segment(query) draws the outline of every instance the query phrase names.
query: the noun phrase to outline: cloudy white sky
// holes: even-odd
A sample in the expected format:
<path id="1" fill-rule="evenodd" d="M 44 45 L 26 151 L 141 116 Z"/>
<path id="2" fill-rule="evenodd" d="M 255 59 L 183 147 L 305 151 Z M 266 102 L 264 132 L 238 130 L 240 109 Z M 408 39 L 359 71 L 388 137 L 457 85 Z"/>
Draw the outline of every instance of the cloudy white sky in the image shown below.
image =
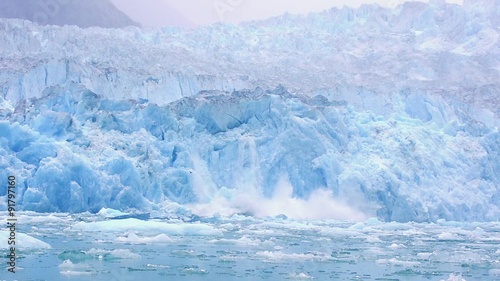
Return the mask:
<path id="1" fill-rule="evenodd" d="M 307 13 L 315 11 L 320 11 L 334 7 L 340 7 L 345 6 L 357 7 L 365 3 L 376 3 L 382 6 L 387 6 L 392 7 L 404 2 L 404 0 L 145 0 L 141 1 L 133 0 L 112 0 L 118 8 L 125 12 L 133 19 L 141 23 L 145 26 L 159 26 L 172 25 L 190 27 L 209 24 L 222 21 L 232 23 L 237 23 L 250 20 L 263 19 L 280 15 L 286 12 L 295 14 L 302 13 Z M 446 2 L 461 4 L 464 0 L 446 0 Z M 428 0 L 421 0 L 428 3 Z"/>

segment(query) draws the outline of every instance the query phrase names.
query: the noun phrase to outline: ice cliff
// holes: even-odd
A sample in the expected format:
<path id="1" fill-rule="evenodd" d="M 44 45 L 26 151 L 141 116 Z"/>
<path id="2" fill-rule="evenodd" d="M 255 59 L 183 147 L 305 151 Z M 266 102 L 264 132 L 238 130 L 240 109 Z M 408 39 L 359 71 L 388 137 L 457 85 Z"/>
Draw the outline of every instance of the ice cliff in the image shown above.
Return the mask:
<path id="1" fill-rule="evenodd" d="M 301 218 L 357 219 L 370 216 L 399 221 L 434 221 L 441 219 L 467 221 L 498 221 L 500 211 L 499 58 L 500 1 L 466 1 L 462 7 L 435 0 L 429 4 L 409 2 L 390 11 L 372 4 L 356 9 L 335 9 L 307 16 L 289 15 L 239 26 L 217 25 L 191 30 L 168 28 L 150 30 L 133 28 L 111 30 L 95 28 L 83 30 L 75 27 L 42 27 L 20 20 L 0 20 L 0 81 L 2 97 L 0 101 L 0 179 L 12 174 L 19 178 L 18 203 L 25 210 L 60 212 L 98 211 L 103 207 L 125 210 L 131 208 L 146 212 L 181 206 L 201 214 L 241 212 L 264 216 L 283 213 Z"/>

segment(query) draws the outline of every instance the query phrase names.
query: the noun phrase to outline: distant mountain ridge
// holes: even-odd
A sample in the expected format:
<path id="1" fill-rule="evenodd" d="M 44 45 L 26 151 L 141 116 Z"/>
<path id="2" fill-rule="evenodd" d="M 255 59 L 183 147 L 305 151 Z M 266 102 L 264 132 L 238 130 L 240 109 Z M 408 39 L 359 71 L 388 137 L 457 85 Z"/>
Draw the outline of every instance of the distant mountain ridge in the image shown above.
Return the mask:
<path id="1" fill-rule="evenodd" d="M 127 15 L 118 9 L 108 0 L 49 0 L 45 1 L 31 0 L 2 0 L 0 3 L 0 18 L 15 18 L 28 20 L 43 25 L 75 25 L 84 28 L 95 26 L 106 28 L 120 28 L 128 26 L 139 26 L 139 24 L 130 19 Z"/>

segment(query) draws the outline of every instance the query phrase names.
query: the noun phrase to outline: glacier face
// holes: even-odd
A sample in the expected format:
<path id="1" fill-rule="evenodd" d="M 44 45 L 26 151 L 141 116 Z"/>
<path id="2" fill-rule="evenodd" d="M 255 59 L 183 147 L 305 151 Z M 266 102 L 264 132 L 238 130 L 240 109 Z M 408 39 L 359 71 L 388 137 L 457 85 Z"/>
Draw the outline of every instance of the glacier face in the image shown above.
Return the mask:
<path id="1" fill-rule="evenodd" d="M 23 209 L 44 212 L 98 212 L 103 206 L 123 210 L 133 208 L 143 211 L 186 210 L 205 215 L 217 213 L 249 213 L 260 216 L 283 214 L 303 218 L 361 219 L 370 216 L 399 221 L 435 221 L 439 219 L 470 221 L 492 221 L 500 218 L 499 67 L 499 2 L 491 1 L 465 2 L 463 7 L 434 1 L 430 4 L 406 3 L 393 10 L 364 6 L 356 10 L 345 8 L 307 16 L 287 16 L 240 26 L 218 25 L 191 30 L 169 28 L 149 30 L 133 28 L 118 30 L 94 29 L 81 30 L 75 27 L 41 27 L 17 20 L 0 20 L 0 67 L 2 97 L 0 101 L 0 178 L 13 174 L 19 178 L 18 203 Z"/>
<path id="2" fill-rule="evenodd" d="M 421 221 L 443 219 L 454 220 L 497 220 L 500 214 L 499 179 L 499 129 L 491 129 L 462 115 L 467 105 L 447 105 L 443 101 L 427 99 L 434 120 L 452 119 L 443 123 L 421 120 L 411 111 L 404 113 L 404 108 L 415 106 L 414 99 L 401 100 L 402 110 L 385 117 L 369 111 L 355 111 L 348 104 L 330 101 L 321 96 L 292 95 L 283 88 L 267 91 L 206 92 L 162 106 L 142 100 L 112 100 L 99 96 L 80 85 L 72 84 L 47 89 L 41 97 L 7 112 L 8 120 L 0 123 L 1 138 L 2 176 L 17 174 L 24 184 L 19 184 L 20 205 L 27 210 L 58 212 L 98 211 L 104 206 L 119 209 L 134 208 L 145 211 L 157 210 L 171 201 L 181 204 L 208 204 L 209 216 L 230 207 L 232 211 L 266 215 L 290 214 L 294 201 L 280 201 L 280 197 L 311 198 L 319 190 L 330 190 L 329 210 L 320 211 L 332 218 L 346 219 L 374 215 L 386 220 Z M 262 213 L 258 209 L 275 205 L 277 209 Z M 293 188 L 288 195 L 287 186 Z M 296 214 L 305 218 L 308 214 Z"/>
<path id="3" fill-rule="evenodd" d="M 252 22 L 240 26 L 216 25 L 190 30 L 175 28 L 147 29 L 131 28 L 116 30 L 94 28 L 82 30 L 75 27 L 38 27 L 27 22 L 7 20 L 1 20 L 0 65 L 3 69 L 0 81 L 3 96 L 14 101 L 39 96 L 45 88 L 69 81 L 82 83 L 92 91 L 114 98 L 145 98 L 156 103 L 163 104 L 209 89 L 228 91 L 261 87 L 269 90 L 283 84 L 293 92 L 314 92 L 320 90 L 337 94 L 343 89 L 347 89 L 348 95 L 331 97 L 342 99 L 349 98 L 358 86 L 388 96 L 405 87 L 445 95 L 451 95 L 467 103 L 488 105 L 496 111 L 499 106 L 495 96 L 500 78 L 498 67 L 499 47 L 499 4 L 497 0 L 467 1 L 462 7 L 434 1 L 430 4 L 409 2 L 391 11 L 371 4 L 357 9 L 335 9 L 307 16 L 287 15 L 262 22 Z"/>

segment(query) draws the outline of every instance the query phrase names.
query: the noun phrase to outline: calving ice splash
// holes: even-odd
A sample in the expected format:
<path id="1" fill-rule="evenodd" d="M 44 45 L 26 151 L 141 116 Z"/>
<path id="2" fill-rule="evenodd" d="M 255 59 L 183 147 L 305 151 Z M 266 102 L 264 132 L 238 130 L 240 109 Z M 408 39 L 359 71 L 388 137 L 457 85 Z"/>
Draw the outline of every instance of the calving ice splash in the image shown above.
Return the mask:
<path id="1" fill-rule="evenodd" d="M 298 279 L 341 280 L 493 280 L 500 278 L 499 230 L 500 204 L 499 64 L 499 1 L 467 1 L 461 6 L 438 1 L 405 3 L 391 10 L 368 4 L 357 9 L 334 9 L 306 16 L 289 15 L 238 25 L 215 25 L 189 30 L 175 28 L 143 29 L 134 27 L 115 29 L 39 26 L 26 21 L 0 19 L 0 169 L 0 178 L 15 177 L 15 207 L 11 206 L 9 189 L 0 189 L 0 207 L 6 220 L 12 207 L 16 218 L 16 276 L 20 280 L 88 280 L 137 280 L 147 278 L 154 280 L 281 280 Z M 9 255 L 11 231 L 4 228 L 0 233 L 2 252 Z"/>
<path id="2" fill-rule="evenodd" d="M 230 190 L 226 188 L 221 189 L 206 203 L 198 203 L 187 206 L 193 213 L 202 216 L 222 215 L 229 216 L 240 213 L 248 214 L 260 218 L 280 216 L 298 219 L 333 219 L 353 221 L 360 221 L 368 218 L 364 212 L 353 207 L 341 199 L 335 198 L 332 192 L 323 188 L 312 191 L 310 195 L 306 198 L 298 198 L 293 195 L 293 187 L 285 177 L 281 177 L 274 189 L 273 195 L 269 198 L 262 195 L 258 189 L 245 189 L 243 193 L 239 190 Z"/>

